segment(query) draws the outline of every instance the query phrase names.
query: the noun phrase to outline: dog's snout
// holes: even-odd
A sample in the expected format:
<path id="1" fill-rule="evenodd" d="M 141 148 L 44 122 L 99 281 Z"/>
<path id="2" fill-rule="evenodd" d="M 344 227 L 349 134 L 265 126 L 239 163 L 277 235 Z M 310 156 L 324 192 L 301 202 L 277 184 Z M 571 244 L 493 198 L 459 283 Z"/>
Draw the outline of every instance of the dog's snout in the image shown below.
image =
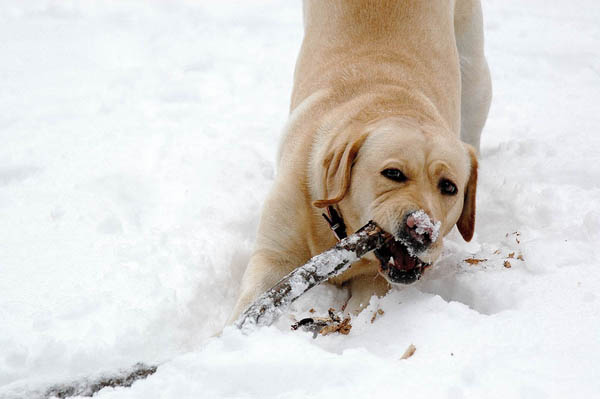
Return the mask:
<path id="1" fill-rule="evenodd" d="M 424 245 L 430 245 L 432 241 L 431 239 L 433 231 L 433 226 L 427 226 L 423 227 L 419 225 L 416 219 L 412 213 L 406 219 L 406 223 L 405 227 L 407 231 L 411 238 Z"/>
<path id="2" fill-rule="evenodd" d="M 399 229 L 398 236 L 406 242 L 407 246 L 411 249 L 413 253 L 418 253 L 427 249 L 437 238 L 439 227 L 439 222 L 435 224 L 426 212 L 422 210 L 410 211 L 406 213 L 403 219 L 404 221 Z"/>

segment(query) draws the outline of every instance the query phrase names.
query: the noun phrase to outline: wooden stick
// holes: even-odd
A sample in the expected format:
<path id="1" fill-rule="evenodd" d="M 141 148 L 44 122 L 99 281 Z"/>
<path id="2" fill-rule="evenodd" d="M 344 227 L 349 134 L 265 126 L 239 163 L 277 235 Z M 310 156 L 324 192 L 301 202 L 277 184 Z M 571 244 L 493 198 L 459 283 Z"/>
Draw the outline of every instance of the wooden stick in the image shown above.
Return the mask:
<path id="1" fill-rule="evenodd" d="M 122 370 L 108 374 L 103 374 L 95 377 L 85 378 L 67 383 L 57 384 L 50 387 L 43 392 L 35 391 L 25 393 L 18 398 L 29 399 L 64 398 L 75 396 L 80 396 L 91 397 L 96 393 L 106 387 L 130 387 L 135 381 L 146 378 L 157 371 L 157 365 L 147 365 L 138 363 L 128 370 Z"/>
<path id="2" fill-rule="evenodd" d="M 339 275 L 348 269 L 351 265 L 369 252 L 381 247 L 388 236 L 375 222 L 371 221 L 355 233 L 343 239 L 332 248 L 312 258 L 304 265 L 294 270 L 282 279 L 273 287 L 262 295 L 245 311 L 234 324 L 244 332 L 249 332 L 257 326 L 268 326 L 275 322 L 291 303 L 311 288 L 331 278 Z"/>

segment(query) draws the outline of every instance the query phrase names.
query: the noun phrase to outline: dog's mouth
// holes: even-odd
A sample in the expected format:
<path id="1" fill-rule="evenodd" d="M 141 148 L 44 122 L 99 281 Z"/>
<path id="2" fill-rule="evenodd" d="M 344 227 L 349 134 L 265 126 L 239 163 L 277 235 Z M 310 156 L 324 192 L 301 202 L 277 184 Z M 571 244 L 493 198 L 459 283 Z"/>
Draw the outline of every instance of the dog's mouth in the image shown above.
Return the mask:
<path id="1" fill-rule="evenodd" d="M 410 284 L 420 279 L 422 274 L 432 264 L 424 262 L 417 257 L 412 255 L 406 246 L 402 242 L 390 237 L 383 246 L 375 250 L 375 254 L 380 262 L 380 272 L 390 283 Z"/>

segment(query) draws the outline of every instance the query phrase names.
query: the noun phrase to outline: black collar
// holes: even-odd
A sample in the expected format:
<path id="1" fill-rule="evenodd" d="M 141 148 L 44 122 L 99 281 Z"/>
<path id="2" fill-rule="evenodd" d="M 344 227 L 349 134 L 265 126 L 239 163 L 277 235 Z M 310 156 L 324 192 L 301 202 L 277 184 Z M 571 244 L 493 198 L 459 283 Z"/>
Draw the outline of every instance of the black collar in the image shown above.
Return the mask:
<path id="1" fill-rule="evenodd" d="M 327 207 L 327 211 L 328 215 L 324 213 L 322 215 L 326 220 L 338 241 L 342 240 L 343 238 L 347 237 L 346 226 L 341 215 L 332 205 Z"/>

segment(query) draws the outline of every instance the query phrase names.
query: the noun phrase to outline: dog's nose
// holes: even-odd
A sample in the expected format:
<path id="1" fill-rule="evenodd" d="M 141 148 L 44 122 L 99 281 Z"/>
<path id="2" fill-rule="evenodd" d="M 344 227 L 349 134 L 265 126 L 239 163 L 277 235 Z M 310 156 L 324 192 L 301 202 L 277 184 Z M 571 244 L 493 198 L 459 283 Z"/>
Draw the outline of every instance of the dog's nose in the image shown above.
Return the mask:
<path id="1" fill-rule="evenodd" d="M 437 240 L 440 224 L 439 222 L 434 222 L 424 210 L 409 211 L 404 218 L 405 221 L 400 229 L 399 236 L 406 241 L 407 246 L 411 249 L 413 253 L 419 253 L 427 249 L 431 244 Z"/>

